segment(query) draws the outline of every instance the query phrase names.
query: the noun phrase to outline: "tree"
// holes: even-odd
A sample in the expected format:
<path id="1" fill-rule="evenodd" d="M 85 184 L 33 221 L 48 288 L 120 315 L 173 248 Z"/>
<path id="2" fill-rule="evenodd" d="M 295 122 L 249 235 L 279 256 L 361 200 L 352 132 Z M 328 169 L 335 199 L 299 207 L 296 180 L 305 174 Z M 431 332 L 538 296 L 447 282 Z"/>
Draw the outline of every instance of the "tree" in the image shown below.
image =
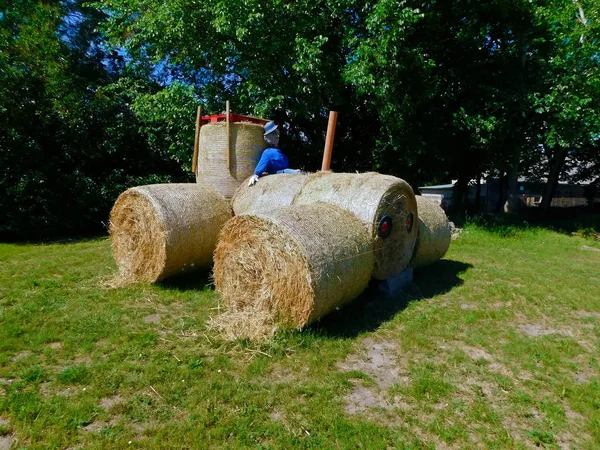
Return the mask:
<path id="1" fill-rule="evenodd" d="M 533 94 L 537 113 L 543 121 L 542 135 L 541 139 L 548 163 L 548 177 L 541 207 L 545 213 L 550 206 L 555 189 L 568 158 L 585 165 L 589 158 L 597 158 L 590 149 L 596 149 L 600 131 L 600 54 L 598 50 L 600 41 L 600 5 L 596 2 L 580 2 L 576 0 L 562 0 L 541 5 L 535 10 L 538 23 L 546 29 L 546 35 L 540 38 L 543 54 L 544 70 L 542 83 L 543 89 Z"/>
<path id="2" fill-rule="evenodd" d="M 171 0 L 156 2 L 149 0 L 102 0 L 95 5 L 110 13 L 104 29 L 114 46 L 123 47 L 135 59 L 148 57 L 155 63 L 168 64 L 177 75 L 177 79 L 193 85 L 200 94 L 206 112 L 221 113 L 225 99 L 231 99 L 233 111 L 271 118 L 285 126 L 282 144 L 288 151 L 292 164 L 314 170 L 319 167 L 329 109 L 340 111 L 333 165 L 338 170 L 346 168 L 367 170 L 372 167 L 373 149 L 379 126 L 379 118 L 367 99 L 356 95 L 356 89 L 344 81 L 343 72 L 350 55 L 349 35 L 361 27 L 371 4 L 352 0 L 312 2 L 307 0 L 292 2 L 245 0 L 212 3 L 192 4 Z"/>
<path id="3" fill-rule="evenodd" d="M 134 184 L 184 178 L 181 167 L 166 153 L 162 154 L 148 146 L 146 135 L 139 131 L 140 123 L 126 100 L 127 91 L 103 91 L 102 87 L 114 82 L 119 74 L 108 70 L 118 58 L 102 51 L 102 39 L 95 30 L 103 15 L 94 10 L 83 8 L 77 2 L 47 2 L 24 1 L 13 3 L 3 9 L 0 18 L 0 182 L 1 236 L 37 238 L 63 234 L 78 234 L 102 230 L 111 205 L 122 190 Z M 149 92 L 153 83 L 141 83 Z"/>
<path id="4" fill-rule="evenodd" d="M 514 160 L 518 163 L 528 127 L 526 120 L 529 108 L 526 85 L 533 76 L 529 66 L 524 64 L 522 38 L 531 26 L 532 16 L 528 2 L 485 1 L 427 2 L 417 9 L 409 2 L 399 3 L 393 0 L 380 0 L 367 18 L 367 35 L 357 35 L 354 55 L 347 69 L 348 78 L 362 93 L 372 96 L 382 117 L 389 154 L 411 153 L 401 159 L 401 164 L 408 164 L 416 169 L 421 181 L 430 181 L 434 173 L 441 177 L 458 179 L 453 199 L 460 209 L 466 195 L 469 181 L 495 169 L 506 172 L 515 167 Z"/>

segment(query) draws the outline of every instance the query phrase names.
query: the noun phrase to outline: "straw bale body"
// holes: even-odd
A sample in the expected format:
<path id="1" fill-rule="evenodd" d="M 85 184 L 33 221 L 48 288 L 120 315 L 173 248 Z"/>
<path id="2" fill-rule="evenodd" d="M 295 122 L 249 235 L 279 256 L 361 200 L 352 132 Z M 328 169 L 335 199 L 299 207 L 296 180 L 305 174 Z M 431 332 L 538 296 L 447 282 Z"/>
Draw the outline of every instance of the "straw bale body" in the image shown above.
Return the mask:
<path id="1" fill-rule="evenodd" d="M 120 195 L 111 211 L 110 222 L 110 232 L 112 240 L 113 255 L 122 277 L 126 280 L 136 282 L 154 282 L 170 276 L 188 271 L 206 269 L 211 265 L 213 252 L 222 226 L 233 216 L 227 200 L 208 185 L 192 184 L 162 184 L 142 186 L 129 189 Z"/>
<path id="2" fill-rule="evenodd" d="M 304 185 L 308 176 L 305 174 L 276 174 L 261 177 L 254 186 L 248 186 L 246 182 L 242 183 L 239 188 L 235 191 L 231 201 L 232 207 L 235 215 L 248 213 L 263 212 L 293 204 L 294 198 Z"/>
<path id="3" fill-rule="evenodd" d="M 223 229 L 215 253 L 214 278 L 216 286 L 231 313 L 250 311 L 258 315 L 262 312 L 272 316 L 278 325 L 285 328 L 300 328 L 322 317 L 337 307 L 357 297 L 367 286 L 374 263 L 371 240 L 362 223 L 353 215 L 335 206 L 321 204 L 285 207 L 267 212 L 236 216 L 227 223 Z"/>
<path id="4" fill-rule="evenodd" d="M 338 206 L 356 215 L 366 227 L 372 240 L 375 258 L 375 267 L 372 275 L 376 279 L 382 280 L 399 273 L 407 267 L 412 255 L 417 235 L 416 225 L 418 218 L 415 196 L 411 187 L 404 180 L 391 176 L 374 173 L 351 174 L 347 173 L 318 173 L 309 176 L 303 187 L 294 199 L 294 205 L 311 204 L 322 202 Z M 391 233 L 385 238 L 380 233 L 379 224 L 386 215 L 391 221 Z"/>
<path id="5" fill-rule="evenodd" d="M 252 175 L 265 147 L 262 125 L 247 123 L 230 123 L 230 168 L 227 163 L 227 134 L 225 122 L 203 125 L 200 130 L 197 181 L 206 183 L 214 188 L 226 198 L 230 198 L 242 181 Z"/>
<path id="6" fill-rule="evenodd" d="M 433 200 L 420 196 L 416 196 L 419 213 L 419 228 L 418 236 L 410 266 L 414 268 L 418 268 L 435 263 L 443 257 L 448 250 L 451 240 L 451 231 L 448 219 L 443 209 Z"/>

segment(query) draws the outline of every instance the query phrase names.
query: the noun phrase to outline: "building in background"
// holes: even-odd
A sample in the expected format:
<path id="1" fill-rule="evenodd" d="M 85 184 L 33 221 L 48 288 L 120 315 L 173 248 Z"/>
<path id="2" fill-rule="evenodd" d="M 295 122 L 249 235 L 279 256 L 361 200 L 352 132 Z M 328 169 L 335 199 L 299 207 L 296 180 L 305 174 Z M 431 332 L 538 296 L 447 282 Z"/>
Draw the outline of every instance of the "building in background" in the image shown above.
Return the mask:
<path id="1" fill-rule="evenodd" d="M 577 184 L 562 182 L 557 185 L 551 207 L 573 207 L 589 205 L 591 195 L 589 193 L 591 186 L 590 182 Z M 498 177 L 487 180 L 480 180 L 479 212 L 493 212 L 497 210 L 501 189 L 501 181 Z M 531 182 L 521 177 L 518 182 L 519 196 L 524 206 L 535 207 L 540 205 L 545 186 L 544 182 Z M 439 202 L 443 209 L 447 209 L 453 205 L 453 196 L 456 180 L 448 184 L 418 187 L 421 195 L 430 197 Z M 473 205 L 477 204 L 477 180 L 472 180 L 469 184 L 467 202 Z M 596 197 L 592 202 L 600 204 L 600 198 Z"/>

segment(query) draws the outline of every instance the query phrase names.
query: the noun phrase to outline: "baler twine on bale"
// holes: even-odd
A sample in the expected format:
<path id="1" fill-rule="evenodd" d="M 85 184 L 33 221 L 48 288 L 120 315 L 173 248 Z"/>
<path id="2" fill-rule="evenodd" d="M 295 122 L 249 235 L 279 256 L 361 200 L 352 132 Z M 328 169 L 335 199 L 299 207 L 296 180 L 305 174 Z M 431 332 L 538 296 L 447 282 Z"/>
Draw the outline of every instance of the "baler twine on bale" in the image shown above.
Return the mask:
<path id="1" fill-rule="evenodd" d="M 230 198 L 242 181 L 252 175 L 265 147 L 263 133 L 264 129 L 261 125 L 250 123 L 238 122 L 230 124 L 230 147 L 229 154 L 230 168 L 228 164 L 228 148 L 226 123 L 221 122 L 202 126 L 200 131 L 197 181 L 205 183 L 213 187 L 226 198 Z"/>
<path id="2" fill-rule="evenodd" d="M 338 206 L 356 215 L 363 223 L 372 237 L 376 260 L 373 277 L 377 279 L 385 279 L 399 273 L 406 268 L 411 258 L 416 240 L 418 215 L 414 193 L 411 187 L 402 179 L 376 173 L 364 173 L 360 174 L 320 172 L 312 175 L 294 174 L 279 174 L 262 177 L 255 186 L 249 187 L 244 184 L 239 187 L 232 199 L 232 204 L 235 214 L 262 212 L 289 205 L 313 204 L 321 202 Z M 391 219 L 391 233 L 385 238 L 379 235 L 379 224 L 386 215 Z"/>
<path id="3" fill-rule="evenodd" d="M 225 198 L 205 184 L 159 184 L 131 188 L 120 195 L 111 211 L 110 226 L 113 254 L 123 281 L 130 282 L 154 282 L 172 275 L 194 270 L 208 269 L 212 262 L 212 255 L 221 229 L 225 222 L 232 217 L 232 212 Z"/>
<path id="4" fill-rule="evenodd" d="M 240 215 L 246 213 L 264 212 L 283 207 L 292 205 L 294 198 L 304 185 L 308 178 L 307 174 L 275 174 L 261 177 L 254 186 L 249 186 L 246 181 L 241 184 L 234 193 L 231 202 L 232 207 L 235 215 Z"/>
<path id="5" fill-rule="evenodd" d="M 371 241 L 361 222 L 353 215 L 333 205 L 316 204 L 286 207 L 266 213 L 237 216 L 228 222 L 223 229 L 215 253 L 214 281 L 229 311 L 223 318 L 215 318 L 217 328 L 228 328 L 236 337 L 243 337 L 244 325 L 230 319 L 232 315 L 252 311 L 252 314 L 242 314 L 248 321 L 257 312 L 258 321 L 266 326 L 245 326 L 256 335 L 261 333 L 263 328 L 272 329 L 274 324 L 281 328 L 301 328 L 325 315 L 337 307 L 357 297 L 367 286 L 374 262 Z"/>
<path id="6" fill-rule="evenodd" d="M 418 195 L 416 198 L 419 211 L 419 231 L 417 241 L 411 261 L 410 266 L 414 268 L 418 268 L 435 263 L 443 257 L 448 250 L 451 240 L 451 232 L 448 219 L 443 209 L 434 201 Z"/>
<path id="7" fill-rule="evenodd" d="M 417 235 L 418 212 L 414 193 L 410 185 L 400 178 L 376 173 L 365 173 L 359 174 L 322 172 L 310 175 L 293 200 L 294 205 L 310 204 L 321 202 L 337 206 L 356 215 L 369 231 L 375 253 L 375 265 L 372 276 L 376 279 L 383 280 L 399 273 L 407 267 L 412 255 Z M 382 220 L 387 217 L 390 221 L 391 233 L 386 237 L 381 236 L 379 227 Z"/>

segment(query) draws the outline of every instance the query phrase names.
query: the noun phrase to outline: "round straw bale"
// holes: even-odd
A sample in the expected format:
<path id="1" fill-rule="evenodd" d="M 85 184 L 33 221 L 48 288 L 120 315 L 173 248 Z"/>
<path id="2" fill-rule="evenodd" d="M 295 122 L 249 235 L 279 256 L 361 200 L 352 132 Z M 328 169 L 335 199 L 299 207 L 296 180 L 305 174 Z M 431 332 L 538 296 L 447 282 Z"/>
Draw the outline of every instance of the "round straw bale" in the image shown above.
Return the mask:
<path id="1" fill-rule="evenodd" d="M 273 209 L 292 205 L 294 198 L 307 180 L 307 174 L 275 174 L 261 177 L 254 186 L 248 186 L 247 182 L 242 183 L 235 192 L 232 198 L 231 202 L 235 216 L 246 213 L 262 212 L 268 211 Z"/>
<path id="2" fill-rule="evenodd" d="M 421 196 L 416 196 L 419 214 L 419 227 L 418 236 L 410 266 L 414 268 L 422 267 L 436 262 L 442 258 L 448 250 L 451 239 L 451 232 L 448 219 L 444 211 L 436 202 Z"/>
<path id="3" fill-rule="evenodd" d="M 357 297 L 367 286 L 374 262 L 371 241 L 363 225 L 354 215 L 332 205 L 318 204 L 285 207 L 267 212 L 236 216 L 228 222 L 223 229 L 215 252 L 214 279 L 216 287 L 231 312 L 262 311 L 273 316 L 275 323 L 284 328 L 300 328 L 320 318 L 339 306 Z"/>
<path id="4" fill-rule="evenodd" d="M 320 202 L 336 205 L 356 215 L 367 228 L 372 239 L 375 255 L 375 267 L 372 275 L 376 279 L 382 280 L 399 273 L 407 267 L 413 252 L 417 234 L 418 215 L 414 192 L 408 183 L 396 177 L 374 173 L 364 173 L 360 174 L 324 172 L 310 175 L 303 187 L 294 200 L 294 205 L 309 204 Z M 386 217 L 391 220 L 391 233 L 386 237 L 380 233 L 379 224 Z"/>
<path id="5" fill-rule="evenodd" d="M 265 147 L 263 134 L 264 130 L 261 125 L 249 123 L 230 123 L 230 168 L 227 164 L 227 134 L 225 122 L 203 125 L 200 130 L 198 161 L 197 181 L 210 185 L 227 198 L 231 198 L 235 190 L 243 180 L 252 175 Z"/>
<path id="6" fill-rule="evenodd" d="M 154 282 L 172 275 L 194 270 L 208 269 L 212 261 L 212 256 L 221 228 L 233 215 L 226 199 L 206 184 L 161 184 L 142 186 L 129 189 L 120 195 L 111 211 L 110 226 L 113 254 L 121 275 L 127 281 Z"/>

